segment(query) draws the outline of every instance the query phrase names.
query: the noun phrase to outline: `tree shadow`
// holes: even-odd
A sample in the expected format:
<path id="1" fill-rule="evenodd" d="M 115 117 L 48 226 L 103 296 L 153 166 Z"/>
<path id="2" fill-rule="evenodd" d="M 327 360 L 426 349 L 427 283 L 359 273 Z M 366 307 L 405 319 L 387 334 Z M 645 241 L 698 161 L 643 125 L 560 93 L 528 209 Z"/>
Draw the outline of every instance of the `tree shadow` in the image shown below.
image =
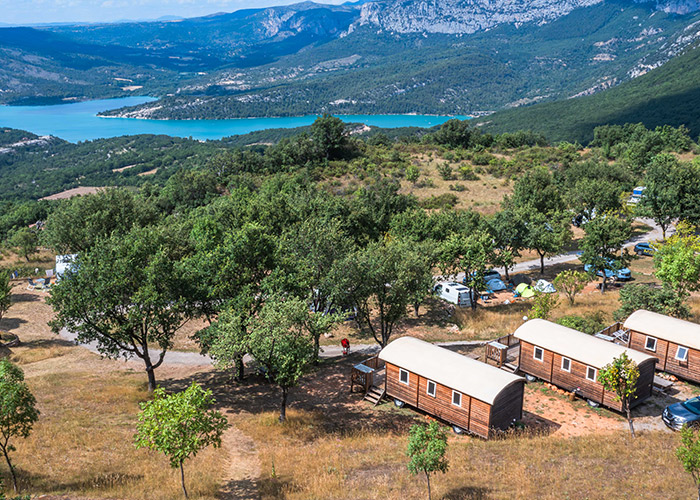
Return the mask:
<path id="1" fill-rule="evenodd" d="M 453 489 L 446 493 L 442 498 L 444 500 L 484 500 L 489 498 L 490 489 L 484 487 L 465 486 Z"/>
<path id="2" fill-rule="evenodd" d="M 28 321 L 23 319 L 17 318 L 12 318 L 4 317 L 0 322 L 0 330 L 9 332 L 10 330 L 19 329 L 20 325 L 28 323 Z"/>
<path id="3" fill-rule="evenodd" d="M 59 338 L 53 339 L 36 339 L 20 343 L 21 347 L 36 348 L 66 347 L 75 347 L 76 344 L 74 342 Z"/>
<path id="4" fill-rule="evenodd" d="M 400 433 L 406 431 L 415 422 L 419 415 L 411 411 L 402 410 L 383 403 L 376 407 L 362 399 L 362 393 L 350 393 L 350 374 L 352 366 L 366 359 L 366 355 L 359 353 L 342 358 L 324 359 L 310 374 L 305 375 L 298 387 L 292 388 L 289 393 L 288 408 L 313 413 L 317 419 L 314 426 L 319 435 L 342 434 L 363 430 L 369 430 Z M 161 385 L 168 391 L 183 390 L 194 381 L 211 390 L 217 400 L 216 407 L 223 412 L 259 414 L 280 411 L 281 393 L 278 387 L 259 374 L 252 363 L 246 369 L 246 378 L 241 381 L 234 381 L 231 373 L 227 371 L 213 371 L 198 373 L 188 378 L 165 380 Z"/>
<path id="5" fill-rule="evenodd" d="M 12 293 L 12 303 L 27 302 L 41 302 L 42 297 L 36 294 L 28 293 Z"/>
<path id="6" fill-rule="evenodd" d="M 221 488 L 217 497 L 221 500 L 235 499 L 242 500 L 254 499 L 259 498 L 258 491 L 258 486 L 255 481 L 248 479 L 242 480 L 234 480 L 226 482 Z M 275 498 L 283 498 L 283 496 L 275 496 Z M 282 492 L 285 488 L 278 488 Z"/>
<path id="7" fill-rule="evenodd" d="M 25 494 L 34 491 L 72 491 L 105 490 L 116 488 L 130 484 L 138 483 L 143 480 L 144 476 L 140 475 L 117 472 L 112 472 L 85 476 L 78 480 L 71 480 L 61 481 L 60 476 L 51 476 L 34 473 L 30 473 L 20 466 L 16 466 L 15 471 L 17 475 L 18 483 L 21 492 Z"/>
<path id="8" fill-rule="evenodd" d="M 686 398 L 681 395 L 679 390 L 675 387 L 671 387 L 662 392 L 654 390 L 651 397 L 650 397 L 632 409 L 632 413 L 633 417 L 660 417 L 664 409 L 668 406 L 685 400 Z"/>

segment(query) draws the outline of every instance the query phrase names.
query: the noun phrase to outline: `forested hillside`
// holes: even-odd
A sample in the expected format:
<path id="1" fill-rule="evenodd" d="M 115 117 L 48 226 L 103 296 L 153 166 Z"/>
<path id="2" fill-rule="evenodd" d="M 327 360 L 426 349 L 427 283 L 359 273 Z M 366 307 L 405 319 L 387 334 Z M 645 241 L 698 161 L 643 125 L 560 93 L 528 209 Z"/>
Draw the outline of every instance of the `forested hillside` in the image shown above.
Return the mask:
<path id="1" fill-rule="evenodd" d="M 675 127 L 686 126 L 694 138 L 700 135 L 700 115 L 697 111 L 700 107 L 700 49 L 693 47 L 682 55 L 638 78 L 594 95 L 503 111 L 478 120 L 478 125 L 485 130 L 496 133 L 524 129 L 532 130 L 544 134 L 552 141 L 578 141 L 585 144 L 593 139 L 594 128 L 602 124 L 620 124 L 640 122 L 651 128 L 667 124 Z"/>

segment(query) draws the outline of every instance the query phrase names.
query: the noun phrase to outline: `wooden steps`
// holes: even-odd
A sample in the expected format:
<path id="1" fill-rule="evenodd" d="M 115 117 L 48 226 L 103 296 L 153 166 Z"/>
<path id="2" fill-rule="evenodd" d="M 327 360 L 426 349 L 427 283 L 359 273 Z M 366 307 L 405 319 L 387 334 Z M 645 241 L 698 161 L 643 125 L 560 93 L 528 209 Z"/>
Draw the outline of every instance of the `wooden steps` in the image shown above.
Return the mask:
<path id="1" fill-rule="evenodd" d="M 514 373 L 518 370 L 518 366 L 515 365 L 507 362 L 503 364 L 501 368 L 507 371 Z"/>
<path id="2" fill-rule="evenodd" d="M 376 386 L 372 386 L 365 395 L 363 399 L 369 401 L 375 406 L 382 400 L 385 395 L 385 390 L 380 388 Z"/>

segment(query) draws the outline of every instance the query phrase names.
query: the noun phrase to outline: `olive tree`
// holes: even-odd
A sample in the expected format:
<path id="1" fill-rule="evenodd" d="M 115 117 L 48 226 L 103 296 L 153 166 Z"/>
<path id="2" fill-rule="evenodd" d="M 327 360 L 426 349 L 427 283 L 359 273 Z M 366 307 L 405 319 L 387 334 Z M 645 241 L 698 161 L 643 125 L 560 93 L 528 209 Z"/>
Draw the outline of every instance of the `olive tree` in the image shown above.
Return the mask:
<path id="1" fill-rule="evenodd" d="M 470 287 L 473 293 L 471 303 L 472 309 L 476 309 L 476 299 L 479 291 L 485 287 L 484 277 L 488 267 L 497 257 L 494 251 L 493 238 L 485 231 L 479 230 L 467 235 L 456 233 L 442 244 L 439 257 L 443 274 L 448 275 L 462 271 L 465 276 L 464 283 Z"/>
<path id="2" fill-rule="evenodd" d="M 143 360 L 148 378 L 148 387 L 151 392 L 156 388 L 155 370 L 163 363 L 166 352 L 171 348 L 175 332 L 196 314 L 191 293 L 192 281 L 188 279 L 180 264 L 181 253 L 180 238 L 163 228 L 136 228 L 124 237 L 116 236 L 99 242 L 91 251 L 79 254 L 76 262 L 53 288 L 47 302 L 53 307 L 56 317 L 50 324 L 56 333 L 63 328 L 77 334 L 78 343 L 96 342 L 97 348 L 102 355 L 112 359 L 135 356 Z M 151 351 L 155 345 L 160 351 Z"/>
<path id="3" fill-rule="evenodd" d="M 636 397 L 637 382 L 640 374 L 637 364 L 628 356 L 625 351 L 619 356 L 614 358 L 612 362 L 603 367 L 598 374 L 598 380 L 606 391 L 613 392 L 616 400 L 621 402 L 622 406 L 622 410 L 626 416 L 632 437 L 635 437 L 635 433 L 633 423 L 630 406 Z"/>
<path id="4" fill-rule="evenodd" d="M 575 300 L 575 296 L 580 293 L 591 280 L 590 274 L 584 272 L 573 270 L 567 270 L 559 273 L 554 279 L 553 283 L 557 290 L 562 291 L 566 296 L 573 307 Z"/>
<path id="5" fill-rule="evenodd" d="M 585 234 L 580 245 L 583 252 L 580 259 L 584 264 L 590 265 L 592 272 L 602 274 L 603 278 L 601 293 L 605 292 L 608 277 L 606 270 L 617 271 L 623 267 L 630 259 L 627 253 L 622 251 L 624 243 L 630 238 L 632 231 L 631 223 L 628 219 L 611 214 L 606 214 L 595 218 L 584 225 Z"/>
<path id="6" fill-rule="evenodd" d="M 168 395 L 163 388 L 158 388 L 154 391 L 152 400 L 140 404 L 141 410 L 138 420 L 135 442 L 137 448 L 149 448 L 163 453 L 168 457 L 171 467 L 180 469 L 181 485 L 185 498 L 189 498 L 185 484 L 183 464 L 185 460 L 196 455 L 200 451 L 210 445 L 218 448 L 221 444 L 221 436 L 229 426 L 225 417 L 219 412 L 211 408 L 215 401 L 210 390 L 205 390 L 194 381 L 186 390 Z"/>
<path id="7" fill-rule="evenodd" d="M 27 438 L 31 432 L 34 423 L 38 420 L 39 412 L 36 408 L 36 402 L 35 398 L 24 381 L 24 375 L 21 369 L 7 360 L 0 360 L 0 447 L 10 471 L 15 493 L 18 492 L 17 480 L 14 466 L 10 459 L 10 453 L 16 449 L 10 441 L 14 438 Z"/>
<path id="8" fill-rule="evenodd" d="M 673 288 L 679 297 L 686 298 L 690 292 L 700 289 L 700 237 L 694 235 L 688 226 L 680 225 L 677 233 L 672 236 L 664 243 L 659 245 L 654 257 L 655 275 L 665 284 Z"/>
<path id="9" fill-rule="evenodd" d="M 9 273 L 5 272 L 0 272 L 0 320 L 2 319 L 9 309 L 11 305 L 11 296 L 12 286 L 10 281 L 10 277 Z"/>
<path id="10" fill-rule="evenodd" d="M 426 478 L 428 491 L 428 499 L 430 500 L 431 494 L 430 475 L 439 472 L 446 473 L 449 467 L 448 461 L 445 456 L 447 449 L 447 437 L 444 431 L 436 421 L 432 421 L 428 426 L 420 424 L 412 426 L 409 432 L 409 440 L 407 454 L 410 459 L 408 466 L 409 471 L 414 475 L 424 473 Z"/>
<path id="11" fill-rule="evenodd" d="M 700 436 L 697 429 L 686 425 L 684 425 L 680 432 L 681 439 L 681 443 L 676 450 L 676 456 L 681 463 L 685 471 L 689 473 L 693 479 L 697 489 L 697 498 L 700 500 Z"/>

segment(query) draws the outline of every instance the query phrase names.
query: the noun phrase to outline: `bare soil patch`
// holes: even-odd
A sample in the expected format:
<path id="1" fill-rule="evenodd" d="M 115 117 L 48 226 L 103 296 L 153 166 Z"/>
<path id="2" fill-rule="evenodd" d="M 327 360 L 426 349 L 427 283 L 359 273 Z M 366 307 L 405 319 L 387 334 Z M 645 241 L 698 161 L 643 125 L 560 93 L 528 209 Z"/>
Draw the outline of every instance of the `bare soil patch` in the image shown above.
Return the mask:
<path id="1" fill-rule="evenodd" d="M 79 187 L 60 192 L 52 195 L 41 198 L 41 200 L 55 200 L 71 198 L 75 196 L 93 194 L 108 188 L 104 187 L 94 187 L 83 186 Z"/>

